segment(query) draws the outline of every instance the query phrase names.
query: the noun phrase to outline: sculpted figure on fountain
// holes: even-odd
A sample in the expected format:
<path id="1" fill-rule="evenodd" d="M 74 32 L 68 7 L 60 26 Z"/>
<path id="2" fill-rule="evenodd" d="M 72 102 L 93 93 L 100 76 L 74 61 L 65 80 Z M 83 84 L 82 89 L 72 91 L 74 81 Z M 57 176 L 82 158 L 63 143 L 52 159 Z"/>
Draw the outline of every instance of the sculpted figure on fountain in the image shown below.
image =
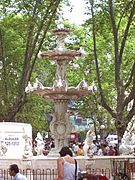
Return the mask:
<path id="1" fill-rule="evenodd" d="M 93 138 L 95 135 L 94 125 L 91 125 L 90 129 L 89 130 L 86 135 L 86 139 L 85 139 L 83 148 L 84 152 L 84 154 L 85 156 L 92 155 L 92 148 L 93 142 Z"/>
<path id="2" fill-rule="evenodd" d="M 135 122 L 133 121 L 134 122 L 130 122 L 128 125 L 127 129 L 124 134 L 122 139 L 121 144 L 119 147 L 119 150 L 120 154 L 125 155 L 134 154 L 135 142 Z"/>
<path id="3" fill-rule="evenodd" d="M 1 136 L 0 139 L 0 156 L 5 156 L 6 155 L 7 149 L 5 145 L 4 144 L 3 146 L 4 142 L 2 138 Z"/>
<path id="4" fill-rule="evenodd" d="M 58 62 L 56 63 L 57 67 L 56 72 L 56 79 L 58 80 L 60 78 L 63 80 L 67 79 L 66 78 L 66 67 L 68 64 L 68 62 L 66 61 L 61 61 L 63 62 Z"/>
<path id="5" fill-rule="evenodd" d="M 60 77 L 59 79 L 54 81 L 53 87 L 53 91 L 58 90 L 68 91 L 67 90 L 68 86 L 66 81 L 61 79 Z"/>
<path id="6" fill-rule="evenodd" d="M 26 134 L 28 133 L 24 133 L 23 137 L 25 141 L 24 152 L 23 157 L 25 158 L 29 158 L 33 156 L 32 149 L 32 139 Z"/>
<path id="7" fill-rule="evenodd" d="M 37 134 L 37 137 L 35 138 L 36 144 L 35 150 L 37 154 L 37 156 L 42 155 L 43 155 L 44 143 L 42 135 L 41 135 L 39 131 Z"/>

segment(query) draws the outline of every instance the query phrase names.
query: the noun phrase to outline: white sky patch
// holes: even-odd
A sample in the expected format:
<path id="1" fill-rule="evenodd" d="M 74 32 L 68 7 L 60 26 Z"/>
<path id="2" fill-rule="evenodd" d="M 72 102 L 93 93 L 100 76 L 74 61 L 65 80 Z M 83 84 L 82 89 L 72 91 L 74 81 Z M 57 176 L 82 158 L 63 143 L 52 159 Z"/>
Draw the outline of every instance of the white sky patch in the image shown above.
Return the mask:
<path id="1" fill-rule="evenodd" d="M 85 13 L 83 12 L 86 12 L 86 5 L 84 1 L 85 0 L 70 0 L 71 4 L 70 2 L 71 7 L 65 7 L 64 5 L 63 12 L 64 19 L 70 20 L 68 21 L 71 23 L 73 23 L 77 25 L 81 25 L 87 18 L 88 20 L 88 16 L 83 14 Z M 70 13 L 70 9 L 72 8 L 72 10 Z"/>

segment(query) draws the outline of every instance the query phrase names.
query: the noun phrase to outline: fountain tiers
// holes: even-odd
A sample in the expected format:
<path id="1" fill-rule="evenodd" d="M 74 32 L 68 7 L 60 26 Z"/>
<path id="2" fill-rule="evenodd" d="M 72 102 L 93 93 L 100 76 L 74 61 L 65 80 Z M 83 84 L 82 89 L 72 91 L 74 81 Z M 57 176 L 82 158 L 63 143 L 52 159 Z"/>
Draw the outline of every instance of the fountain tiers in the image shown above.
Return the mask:
<path id="1" fill-rule="evenodd" d="M 61 61 L 65 61 L 65 60 L 69 61 L 73 60 L 76 56 L 81 56 L 81 53 L 74 50 L 64 50 L 63 52 L 61 51 L 51 51 L 51 50 L 47 52 L 43 52 L 40 54 L 42 58 L 47 58 L 53 61 L 59 61 L 57 62 Z"/>
<path id="2" fill-rule="evenodd" d="M 46 99 L 61 100 L 69 100 L 71 99 L 76 100 L 79 96 L 87 94 L 90 92 L 88 89 L 81 89 L 79 90 L 73 87 L 69 87 L 65 92 L 65 88 L 58 88 L 54 90 L 54 88 L 46 87 L 48 88 L 44 88 L 42 91 L 42 89 L 38 89 L 34 91 L 37 95 L 40 95 Z"/>
<path id="3" fill-rule="evenodd" d="M 68 145 L 68 143 L 70 136 L 71 130 L 71 126 L 69 118 L 70 114 L 67 112 L 68 104 L 70 100 L 75 100 L 79 97 L 88 93 L 91 91 L 88 86 L 86 82 L 84 80 L 79 83 L 77 87 L 68 87 L 68 83 L 66 81 L 66 68 L 70 61 L 71 61 L 77 57 L 79 57 L 83 54 L 79 51 L 73 50 L 69 50 L 65 48 L 65 41 L 64 43 L 65 38 L 70 32 L 70 30 L 66 28 L 59 28 L 52 30 L 52 33 L 57 36 L 57 45 L 55 49 L 54 50 L 50 50 L 46 52 L 39 52 L 39 53 L 38 57 L 42 58 L 46 58 L 51 61 L 54 61 L 57 67 L 56 70 L 56 79 L 54 82 L 53 87 L 45 87 L 38 85 L 38 84 L 42 84 L 38 82 L 37 85 L 37 88 L 34 89 L 34 93 L 41 96 L 45 99 L 48 99 L 53 101 L 54 103 L 55 111 L 53 115 L 53 119 L 50 124 L 50 129 L 51 135 L 55 142 L 55 148 L 50 151 L 49 156 L 59 156 L 59 152 L 62 147 Z"/>

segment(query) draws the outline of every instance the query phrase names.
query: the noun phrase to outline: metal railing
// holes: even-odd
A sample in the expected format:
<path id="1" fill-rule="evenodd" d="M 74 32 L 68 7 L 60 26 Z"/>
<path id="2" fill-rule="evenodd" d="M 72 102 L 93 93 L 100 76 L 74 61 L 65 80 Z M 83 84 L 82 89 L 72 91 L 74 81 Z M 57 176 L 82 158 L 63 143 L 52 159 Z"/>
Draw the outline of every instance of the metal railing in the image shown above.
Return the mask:
<path id="1" fill-rule="evenodd" d="M 29 180 L 53 180 L 57 178 L 57 171 L 53 169 L 49 169 L 50 168 L 46 169 L 32 169 L 20 170 L 20 173 L 24 174 L 28 179 Z M 0 169 L 0 180 L 13 180 L 13 176 L 12 178 L 9 174 L 9 170 L 8 169 L 6 170 Z"/>
<path id="2" fill-rule="evenodd" d="M 112 165 L 111 170 L 112 174 L 114 178 L 114 180 L 117 180 L 119 176 L 122 180 L 126 179 L 124 180 L 134 180 L 135 178 L 135 159 L 133 159 L 127 158 L 129 159 L 122 160 L 116 159 L 112 160 L 111 165 Z"/>
<path id="3" fill-rule="evenodd" d="M 89 165 L 86 166 L 86 170 L 88 174 L 100 175 L 104 175 L 105 176 L 109 179 L 118 180 L 135 180 L 135 159 L 129 159 L 131 158 L 123 160 L 119 159 L 112 159 L 111 162 L 111 168 L 91 168 L 91 166 Z"/>
<path id="4" fill-rule="evenodd" d="M 101 175 L 103 175 L 109 178 L 110 180 L 111 176 L 111 170 L 108 168 L 94 168 L 96 169 L 91 168 L 88 166 L 86 166 L 86 170 L 88 174 Z"/>

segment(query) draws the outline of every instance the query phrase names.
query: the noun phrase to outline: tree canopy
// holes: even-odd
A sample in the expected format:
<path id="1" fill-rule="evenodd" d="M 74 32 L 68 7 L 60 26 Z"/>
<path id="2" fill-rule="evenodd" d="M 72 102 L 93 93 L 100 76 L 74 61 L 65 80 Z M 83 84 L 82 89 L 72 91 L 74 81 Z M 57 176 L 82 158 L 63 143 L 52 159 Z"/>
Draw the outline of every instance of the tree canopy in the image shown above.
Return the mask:
<path id="1" fill-rule="evenodd" d="M 134 45 L 135 39 L 134 35 L 135 33 L 134 25 L 135 23 L 135 1 L 113 1 L 111 0 L 99 2 L 100 1 L 89 0 L 88 5 L 88 12 L 91 16 L 84 25 L 87 31 L 89 27 L 89 33 L 91 37 L 89 40 L 86 37 L 86 48 L 87 56 L 85 59 L 85 63 L 89 64 L 89 72 L 86 76 L 92 75 L 95 82 L 98 88 L 97 94 L 97 98 L 96 102 L 104 108 L 111 116 L 115 120 L 115 124 L 117 131 L 118 135 L 122 136 L 127 126 L 127 125 L 134 116 L 135 114 L 135 59 L 134 61 L 135 49 Z M 87 65 L 83 68 L 86 69 Z M 88 106 L 88 103 L 85 105 Z"/>
<path id="2" fill-rule="evenodd" d="M 118 134 L 123 135 L 129 121 L 134 117 L 135 113 L 135 45 L 135 1 L 131 0 L 127 1 L 123 0 L 122 1 L 116 0 L 115 1 L 109 0 L 98 1 L 94 0 L 89 0 L 85 1 L 87 5 L 87 9 L 86 13 L 91 17 L 81 26 L 77 26 L 65 21 L 65 26 L 71 28 L 72 32 L 67 42 L 67 47 L 70 49 L 78 49 L 82 46 L 85 50 L 86 54 L 85 58 L 82 58 L 77 61 L 73 61 L 72 65 L 68 69 L 68 79 L 69 85 L 74 85 L 78 84 L 80 80 L 85 79 L 90 84 L 94 82 L 97 87 L 97 90 L 94 95 L 88 95 L 80 100 L 84 102 L 79 107 L 81 114 L 88 117 L 91 115 L 99 119 L 105 118 L 109 120 L 114 119 L 115 124 Z M 51 86 L 53 82 L 55 74 L 55 68 L 49 61 L 43 60 L 39 60 L 37 57 L 39 50 L 44 50 L 53 49 L 55 46 L 55 38 L 50 34 L 50 30 L 56 27 L 55 20 L 58 18 L 56 12 L 59 7 L 61 10 L 62 3 L 66 3 L 69 1 L 51 0 L 15 1 L 17 0 L 6 1 L 2 0 L 0 6 L 0 74 L 0 120 L 3 121 L 30 122 L 36 127 L 36 123 L 40 125 L 39 130 L 47 126 L 46 112 L 50 112 L 53 107 L 51 103 L 46 102 L 41 98 L 34 95 L 26 95 L 25 88 L 30 80 L 33 82 L 37 76 L 45 86 Z"/>

